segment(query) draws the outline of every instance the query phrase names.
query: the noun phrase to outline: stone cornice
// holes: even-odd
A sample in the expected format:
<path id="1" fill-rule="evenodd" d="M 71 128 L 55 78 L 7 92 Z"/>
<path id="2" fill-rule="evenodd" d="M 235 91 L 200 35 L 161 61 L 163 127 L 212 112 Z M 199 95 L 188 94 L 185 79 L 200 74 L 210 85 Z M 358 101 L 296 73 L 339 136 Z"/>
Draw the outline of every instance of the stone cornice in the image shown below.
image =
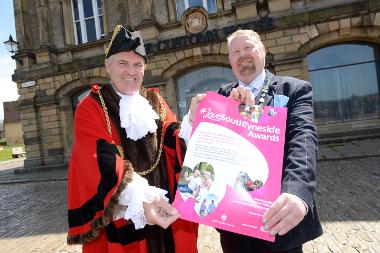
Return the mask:
<path id="1" fill-rule="evenodd" d="M 20 82 L 39 79 L 73 72 L 78 71 L 100 67 L 104 66 L 104 55 L 98 55 L 100 56 L 95 56 L 85 59 L 75 60 L 71 62 L 60 64 L 48 64 L 41 68 L 36 69 L 28 71 L 16 70 L 12 76 L 12 80 L 18 83 Z"/>

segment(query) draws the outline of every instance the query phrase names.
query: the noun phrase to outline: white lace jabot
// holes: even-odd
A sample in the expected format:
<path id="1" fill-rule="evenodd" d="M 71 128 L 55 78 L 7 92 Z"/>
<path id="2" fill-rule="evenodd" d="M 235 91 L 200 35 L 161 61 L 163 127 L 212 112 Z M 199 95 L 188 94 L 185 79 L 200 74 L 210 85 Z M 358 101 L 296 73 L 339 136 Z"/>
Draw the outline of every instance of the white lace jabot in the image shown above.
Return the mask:
<path id="1" fill-rule="evenodd" d="M 114 214 L 113 218 L 115 220 L 123 218 L 126 220 L 130 220 L 134 223 L 135 229 L 139 229 L 143 228 L 147 224 L 149 224 L 144 214 L 143 202 L 150 203 L 154 201 L 157 196 L 161 196 L 165 201 L 169 201 L 165 196 L 168 191 L 149 185 L 147 180 L 134 172 L 133 179 L 121 193 L 119 197 L 119 203 L 122 207 L 117 210 Z"/>
<path id="2" fill-rule="evenodd" d="M 138 92 L 132 95 L 125 95 L 117 92 L 121 97 L 119 104 L 120 110 L 119 114 L 121 125 L 126 131 L 127 137 L 135 141 L 142 138 L 150 132 L 151 134 L 157 130 L 157 125 L 155 119 L 160 118 L 150 105 L 148 100 L 141 96 Z"/>

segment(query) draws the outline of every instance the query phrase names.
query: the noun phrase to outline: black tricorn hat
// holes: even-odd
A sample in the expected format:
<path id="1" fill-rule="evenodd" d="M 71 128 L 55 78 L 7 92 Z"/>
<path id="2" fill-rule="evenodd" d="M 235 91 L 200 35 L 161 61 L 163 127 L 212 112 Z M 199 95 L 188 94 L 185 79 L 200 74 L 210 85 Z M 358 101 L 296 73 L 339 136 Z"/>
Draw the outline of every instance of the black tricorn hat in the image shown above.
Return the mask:
<path id="1" fill-rule="evenodd" d="M 133 51 L 143 57 L 146 63 L 147 58 L 145 49 L 140 32 L 136 31 L 130 31 L 122 25 L 117 25 L 114 30 L 113 35 L 108 47 L 105 52 L 106 53 L 105 57 L 108 58 L 112 55 L 120 52 L 129 51 Z"/>

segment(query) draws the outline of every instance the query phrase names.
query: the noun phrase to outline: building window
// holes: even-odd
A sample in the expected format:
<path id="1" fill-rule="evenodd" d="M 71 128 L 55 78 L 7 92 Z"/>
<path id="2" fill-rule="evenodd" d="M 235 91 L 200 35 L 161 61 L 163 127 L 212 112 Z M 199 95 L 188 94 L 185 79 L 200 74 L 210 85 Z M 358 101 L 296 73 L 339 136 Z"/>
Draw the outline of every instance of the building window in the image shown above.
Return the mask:
<path id="1" fill-rule="evenodd" d="M 83 98 L 90 94 L 90 89 L 88 88 L 84 88 L 86 89 L 83 89 L 78 92 L 71 97 L 72 107 L 74 113 L 76 109 L 76 108 Z"/>
<path id="2" fill-rule="evenodd" d="M 97 40 L 104 36 L 103 14 L 102 11 L 102 0 L 72 0 L 72 8 L 74 20 L 75 38 L 77 44 L 80 44 Z"/>
<path id="3" fill-rule="evenodd" d="M 177 9 L 177 20 L 180 20 L 182 16 L 182 15 L 188 8 L 195 7 L 202 7 L 208 11 L 208 13 L 216 13 L 217 10 L 216 5 L 216 0 L 178 0 L 176 1 Z"/>
<path id="4" fill-rule="evenodd" d="M 235 81 L 235 77 L 234 77 L 231 69 L 226 67 L 214 66 L 210 66 L 188 72 L 181 76 L 176 80 L 177 88 L 177 97 L 179 112 L 179 116 L 181 120 L 188 111 L 191 101 L 192 97 L 200 93 L 203 93 L 207 91 L 216 91 L 220 88 L 221 84 L 231 83 Z"/>
<path id="5" fill-rule="evenodd" d="M 308 55 L 307 60 L 308 60 L 310 80 L 313 86 L 315 119 L 317 124 L 335 123 L 377 118 L 380 118 L 380 100 L 379 96 L 380 82 L 380 62 L 379 47 L 370 44 L 358 43 L 351 43 L 349 44 L 340 44 L 326 47 L 318 50 Z"/>

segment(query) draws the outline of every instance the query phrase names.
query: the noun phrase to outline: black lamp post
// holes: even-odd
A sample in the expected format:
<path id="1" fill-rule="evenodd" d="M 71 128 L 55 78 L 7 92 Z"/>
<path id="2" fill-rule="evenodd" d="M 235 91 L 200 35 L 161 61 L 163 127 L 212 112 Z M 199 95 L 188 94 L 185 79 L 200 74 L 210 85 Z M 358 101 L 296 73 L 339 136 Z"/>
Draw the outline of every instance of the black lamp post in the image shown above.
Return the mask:
<path id="1" fill-rule="evenodd" d="M 18 52 L 18 48 L 19 42 L 13 40 L 12 36 L 10 35 L 8 40 L 4 42 L 4 44 L 8 51 L 12 54 L 11 58 L 16 60 L 19 64 L 23 65 L 23 61 L 20 59 L 16 59 L 15 54 L 16 53 Z"/>
<path id="2" fill-rule="evenodd" d="M 9 39 L 9 40 L 4 42 L 4 44 L 9 52 L 13 55 L 18 51 L 18 45 L 19 43 L 17 41 L 13 40 L 12 36 L 10 34 Z"/>

